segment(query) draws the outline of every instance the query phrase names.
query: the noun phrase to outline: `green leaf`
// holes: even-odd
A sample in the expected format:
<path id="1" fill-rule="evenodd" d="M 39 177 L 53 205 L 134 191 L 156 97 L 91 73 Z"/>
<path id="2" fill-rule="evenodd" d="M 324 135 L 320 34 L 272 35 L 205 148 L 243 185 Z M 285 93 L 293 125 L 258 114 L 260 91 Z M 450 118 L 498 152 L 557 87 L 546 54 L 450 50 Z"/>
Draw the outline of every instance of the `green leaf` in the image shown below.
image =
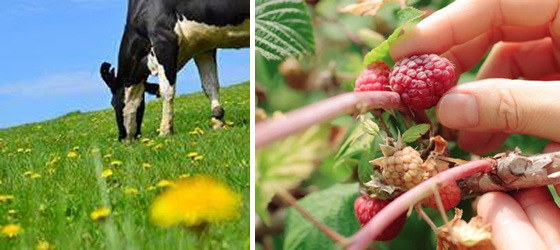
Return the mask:
<path id="1" fill-rule="evenodd" d="M 399 22 L 399 26 L 402 26 L 407 24 L 407 23 L 417 19 L 421 17 L 426 13 L 412 7 L 408 7 L 408 8 L 403 9 L 398 12 L 397 15 Z"/>
<path id="2" fill-rule="evenodd" d="M 299 201 L 298 204 L 311 214 L 315 219 L 342 235 L 348 237 L 354 233 L 360 228 L 357 220 L 354 214 L 354 200 L 359 196 L 358 184 L 338 184 L 328 189 L 311 194 Z M 287 249 L 333 249 L 337 244 L 303 217 L 295 210 L 292 207 L 288 212 L 286 218 L 284 247 Z"/>
<path id="3" fill-rule="evenodd" d="M 302 0 L 256 0 L 255 14 L 256 18 L 255 25 L 255 40 L 256 50 L 268 60 L 280 60 L 287 56 L 299 56 L 308 53 L 314 52 L 314 39 L 313 30 L 309 16 L 306 11 L 306 6 Z"/>
<path id="4" fill-rule="evenodd" d="M 395 29 L 393 33 L 383 42 L 367 54 L 364 59 L 364 67 L 374 62 L 379 61 L 383 61 L 392 66 L 394 62 L 389 53 L 390 48 L 391 44 L 395 42 L 400 35 L 402 30 L 404 26 L 413 21 L 421 17 L 425 13 L 422 11 L 420 11 L 412 7 L 408 7 L 408 8 L 401 10 L 397 13 L 399 22 L 399 27 Z"/>
<path id="5" fill-rule="evenodd" d="M 375 138 L 369 134 L 363 133 L 356 138 L 345 150 L 338 152 L 342 154 L 335 156 L 336 161 L 333 167 L 335 168 L 339 166 L 344 163 L 359 163 L 359 161 L 352 162 L 352 158 L 353 156 L 367 152 L 370 148 L 372 143 Z"/>
<path id="6" fill-rule="evenodd" d="M 368 153 L 362 155 L 360 162 L 358 166 L 358 177 L 361 183 L 366 183 L 370 181 L 372 176 L 374 172 L 374 169 L 372 165 L 369 161 L 373 160 L 375 156 L 375 154 Z"/>
<path id="7" fill-rule="evenodd" d="M 291 189 L 299 185 L 302 180 L 307 179 L 315 168 L 314 161 L 323 157 L 329 153 L 328 146 L 329 126 L 315 126 L 298 135 L 291 136 L 281 141 L 256 152 L 256 181 L 255 186 L 256 194 L 255 198 L 256 206 L 256 211 L 266 224 L 270 222 L 267 210 L 267 206 L 278 191 Z"/>
<path id="8" fill-rule="evenodd" d="M 430 125 L 428 124 L 420 124 L 415 126 L 408 129 L 402 136 L 403 142 L 407 143 L 411 143 L 415 141 L 425 134 L 430 130 Z"/>

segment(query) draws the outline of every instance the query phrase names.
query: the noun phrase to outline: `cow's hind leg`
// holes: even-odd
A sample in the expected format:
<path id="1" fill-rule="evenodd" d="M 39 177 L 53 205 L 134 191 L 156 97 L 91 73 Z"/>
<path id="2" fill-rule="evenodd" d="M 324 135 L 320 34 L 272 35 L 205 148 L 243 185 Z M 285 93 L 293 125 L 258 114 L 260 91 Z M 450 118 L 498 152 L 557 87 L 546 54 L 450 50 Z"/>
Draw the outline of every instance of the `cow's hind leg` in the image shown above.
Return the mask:
<path id="1" fill-rule="evenodd" d="M 195 61 L 197 65 L 200 76 L 202 82 L 202 86 L 207 96 L 210 100 L 211 104 L 212 117 L 213 128 L 218 129 L 223 126 L 224 110 L 221 106 L 219 100 L 219 82 L 217 73 L 216 54 L 216 49 L 205 53 L 200 54 L 195 57 Z"/>

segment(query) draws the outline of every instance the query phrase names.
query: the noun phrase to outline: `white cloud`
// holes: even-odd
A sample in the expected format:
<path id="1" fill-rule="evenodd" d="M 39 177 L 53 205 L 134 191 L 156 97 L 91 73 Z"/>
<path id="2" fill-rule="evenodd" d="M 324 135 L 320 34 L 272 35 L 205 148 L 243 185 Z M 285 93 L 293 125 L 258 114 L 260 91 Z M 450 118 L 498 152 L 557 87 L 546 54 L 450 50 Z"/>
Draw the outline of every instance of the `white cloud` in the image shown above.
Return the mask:
<path id="1" fill-rule="evenodd" d="M 107 88 L 101 79 L 97 72 L 76 71 L 76 72 L 61 73 L 57 74 L 43 76 L 35 79 L 7 84 L 0 88 L 0 95 L 34 96 L 55 95 L 62 95 L 91 92 L 97 92 L 105 90 Z"/>

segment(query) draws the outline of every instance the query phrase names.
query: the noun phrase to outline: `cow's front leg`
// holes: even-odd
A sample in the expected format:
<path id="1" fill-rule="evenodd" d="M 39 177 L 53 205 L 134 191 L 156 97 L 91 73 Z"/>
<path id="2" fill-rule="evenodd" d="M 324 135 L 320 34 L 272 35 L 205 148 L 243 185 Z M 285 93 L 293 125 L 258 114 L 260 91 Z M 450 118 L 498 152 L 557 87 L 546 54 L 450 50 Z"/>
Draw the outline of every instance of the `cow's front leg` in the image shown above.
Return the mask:
<path id="1" fill-rule="evenodd" d="M 144 84 L 136 84 L 129 87 L 125 87 L 125 105 L 123 109 L 123 120 L 124 124 L 127 134 L 126 138 L 130 140 L 135 139 L 138 134 L 140 130 L 139 126 L 141 126 L 141 120 L 139 117 L 143 116 L 144 94 Z"/>
<path id="2" fill-rule="evenodd" d="M 164 72 L 160 72 L 159 74 L 160 87 L 160 91 L 162 98 L 163 102 L 162 107 L 162 116 L 159 135 L 161 136 L 165 136 L 173 133 L 173 116 L 174 108 L 173 108 L 175 92 L 176 92 L 176 88 L 175 84 L 171 84 L 167 78 Z"/>
<path id="3" fill-rule="evenodd" d="M 218 129 L 223 127 L 224 111 L 220 104 L 219 99 L 219 83 L 217 71 L 216 56 L 216 49 L 208 52 L 201 54 L 195 57 L 195 62 L 196 62 L 204 91 L 210 100 L 211 104 L 212 117 L 212 121 L 214 129 Z"/>
<path id="4" fill-rule="evenodd" d="M 177 75 L 177 53 L 178 47 L 176 38 L 173 34 L 169 34 L 170 30 L 156 30 L 153 39 L 153 48 L 151 53 L 148 58 L 148 66 L 153 73 L 157 73 L 159 80 L 161 98 L 163 103 L 162 108 L 162 116 L 159 134 L 161 136 L 165 136 L 173 133 L 173 105 L 176 88 L 175 84 Z"/>

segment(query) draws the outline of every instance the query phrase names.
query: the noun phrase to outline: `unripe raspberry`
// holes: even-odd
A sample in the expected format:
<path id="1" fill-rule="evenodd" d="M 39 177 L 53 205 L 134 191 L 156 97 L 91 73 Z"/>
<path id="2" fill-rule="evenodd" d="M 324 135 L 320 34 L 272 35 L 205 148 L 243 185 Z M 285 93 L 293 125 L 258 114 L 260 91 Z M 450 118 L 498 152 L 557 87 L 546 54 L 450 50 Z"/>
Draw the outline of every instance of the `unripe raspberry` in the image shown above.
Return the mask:
<path id="1" fill-rule="evenodd" d="M 390 78 L 390 84 L 393 90 L 401 95 L 402 102 L 410 108 L 414 110 L 421 110 L 428 109 L 436 105 L 442 95 L 452 87 L 454 83 L 455 75 L 454 67 L 449 60 L 434 54 L 426 54 L 422 55 L 416 55 L 402 59 L 395 64 L 392 70 Z"/>
<path id="2" fill-rule="evenodd" d="M 369 91 L 391 91 L 389 87 L 389 82 L 390 68 L 386 63 L 382 61 L 378 61 L 369 65 L 366 69 L 364 69 L 356 81 L 355 88 L 354 92 Z"/>
<path id="3" fill-rule="evenodd" d="M 368 198 L 361 195 L 361 196 L 356 199 L 354 205 L 356 216 L 361 227 L 362 227 L 391 202 L 391 200 L 383 200 L 375 198 Z M 380 241 L 388 241 L 393 239 L 397 237 L 402 229 L 406 221 L 406 213 L 403 213 L 394 221 L 386 228 L 383 231 L 375 240 Z"/>
<path id="4" fill-rule="evenodd" d="M 384 152 L 385 156 L 372 161 L 372 164 L 380 166 L 384 180 L 387 184 L 400 187 L 406 190 L 410 189 L 427 179 L 430 172 L 428 168 L 423 165 L 423 161 L 419 153 L 411 147 L 405 147 L 404 149 L 395 151 L 392 155 L 388 155 Z"/>

